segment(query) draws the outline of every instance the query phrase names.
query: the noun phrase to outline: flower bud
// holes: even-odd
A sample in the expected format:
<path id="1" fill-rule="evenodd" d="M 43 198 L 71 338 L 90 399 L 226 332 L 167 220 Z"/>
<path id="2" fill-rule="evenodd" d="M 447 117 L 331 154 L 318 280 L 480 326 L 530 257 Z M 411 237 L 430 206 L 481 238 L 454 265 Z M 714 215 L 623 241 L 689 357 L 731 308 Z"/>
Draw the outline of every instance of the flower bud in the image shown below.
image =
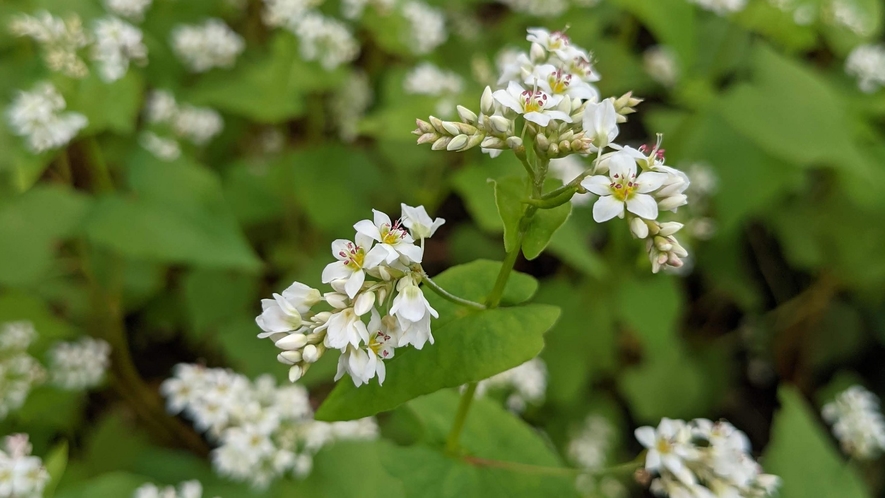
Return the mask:
<path id="1" fill-rule="evenodd" d="M 450 137 L 442 137 L 435 141 L 431 147 L 431 149 L 437 151 L 446 149 L 447 145 L 453 139 Z"/>
<path id="2" fill-rule="evenodd" d="M 320 324 L 326 323 L 331 317 L 332 313 L 328 311 L 323 311 L 316 314 L 311 320 L 312 322 Z"/>
<path id="3" fill-rule="evenodd" d="M 420 132 L 420 134 L 426 133 L 430 133 L 435 131 L 432 125 L 429 123 L 420 119 L 416 119 L 416 123 Z"/>
<path id="4" fill-rule="evenodd" d="M 281 358 L 286 361 L 281 361 L 285 363 L 294 364 L 302 361 L 303 355 L 303 351 L 282 351 L 278 356 L 278 358 Z"/>
<path id="5" fill-rule="evenodd" d="M 560 150 L 567 153 L 571 151 L 571 142 L 567 141 L 568 140 L 564 140 L 559 143 L 559 146 Z"/>
<path id="6" fill-rule="evenodd" d="M 530 60 L 534 63 L 536 63 L 545 59 L 546 59 L 547 55 L 546 49 L 537 42 L 533 42 L 531 46 L 530 53 Z"/>
<path id="7" fill-rule="evenodd" d="M 480 144 L 484 139 L 485 135 L 481 133 L 478 133 L 471 136 L 466 146 L 461 150 L 466 150 L 474 147 Z"/>
<path id="8" fill-rule="evenodd" d="M 461 133 L 456 123 L 448 121 L 443 121 L 442 124 L 443 127 L 448 134 L 453 136 L 457 135 Z"/>
<path id="9" fill-rule="evenodd" d="M 511 128 L 512 121 L 508 119 L 503 116 L 498 115 L 494 115 L 489 118 L 489 123 L 491 127 L 496 133 L 503 134 L 508 133 Z"/>
<path id="10" fill-rule="evenodd" d="M 294 334 L 289 334 L 285 337 L 275 342 L 275 346 L 280 349 L 291 351 L 300 349 L 307 344 L 307 336 L 300 333 L 292 333 Z"/>
<path id="11" fill-rule="evenodd" d="M 429 119 L 430 123 L 436 132 L 441 133 L 445 133 L 445 128 L 443 127 L 443 123 L 441 119 L 434 117 L 436 116 L 429 116 Z"/>
<path id="12" fill-rule="evenodd" d="M 522 146 L 523 142 L 521 138 L 516 136 L 512 136 L 507 138 L 506 143 L 510 148 L 515 149 Z"/>
<path id="13" fill-rule="evenodd" d="M 472 111 L 461 105 L 457 105 L 456 108 L 458 114 L 462 121 L 473 124 L 478 120 L 477 115 Z"/>
<path id="14" fill-rule="evenodd" d="M 433 132 L 434 133 L 426 133 L 421 135 L 417 140 L 417 145 L 421 145 L 434 142 L 440 137 L 437 133 Z"/>
<path id="15" fill-rule="evenodd" d="M 317 361 L 321 355 L 316 345 L 311 344 L 304 347 L 302 354 L 303 361 L 307 363 L 313 363 Z"/>
<path id="16" fill-rule="evenodd" d="M 299 365 L 295 365 L 290 368 L 288 375 L 289 380 L 294 383 L 300 379 L 304 374 L 307 369 Z"/>
<path id="17" fill-rule="evenodd" d="M 636 238 L 643 239 L 647 237 L 649 232 L 649 227 L 642 218 L 636 217 L 630 221 L 630 229 L 632 233 Z"/>
<path id="18" fill-rule="evenodd" d="M 492 136 L 486 136 L 481 143 L 481 147 L 485 148 L 496 149 L 502 149 L 507 146 L 506 142 L 499 138 Z"/>
<path id="19" fill-rule="evenodd" d="M 556 144 L 550 144 L 547 150 L 549 156 L 554 157 L 558 156 L 559 152 L 559 146 Z"/>
<path id="20" fill-rule="evenodd" d="M 678 194 L 671 196 L 667 197 L 658 201 L 658 205 L 660 210 L 667 211 L 674 210 L 679 207 L 687 204 L 687 196 L 683 194 Z"/>
<path id="21" fill-rule="evenodd" d="M 664 252 L 669 252 L 673 247 L 668 238 L 663 237 L 659 236 L 655 236 L 654 241 L 655 248 L 659 251 Z"/>
<path id="22" fill-rule="evenodd" d="M 482 94 L 481 101 L 481 112 L 486 115 L 492 115 L 495 109 L 493 93 L 490 87 L 486 86 Z"/>
<path id="23" fill-rule="evenodd" d="M 557 106 L 556 109 L 565 113 L 568 114 L 572 111 L 572 101 L 569 96 L 565 95 L 561 100 Z"/>
<path id="24" fill-rule="evenodd" d="M 682 228 L 683 228 L 683 224 L 678 222 L 666 222 L 660 224 L 660 230 L 659 234 L 666 237 L 672 235 L 677 232 Z"/>
<path id="25" fill-rule="evenodd" d="M 463 134 L 459 134 L 452 139 L 446 146 L 446 150 L 451 151 L 458 151 L 463 149 L 467 144 L 468 140 L 468 136 Z"/>
<path id="26" fill-rule="evenodd" d="M 324 295 L 326 302 L 333 307 L 337 309 L 342 309 L 347 307 L 346 301 L 347 299 L 347 295 L 339 292 L 331 292 Z"/>
<path id="27" fill-rule="evenodd" d="M 374 305 L 375 301 L 375 292 L 367 291 L 362 293 L 358 294 L 354 302 L 354 311 L 357 316 L 361 316 L 370 311 Z"/>
<path id="28" fill-rule="evenodd" d="M 539 149 L 545 149 L 550 146 L 549 145 L 549 141 L 544 133 L 540 133 L 535 137 L 535 141 Z"/>

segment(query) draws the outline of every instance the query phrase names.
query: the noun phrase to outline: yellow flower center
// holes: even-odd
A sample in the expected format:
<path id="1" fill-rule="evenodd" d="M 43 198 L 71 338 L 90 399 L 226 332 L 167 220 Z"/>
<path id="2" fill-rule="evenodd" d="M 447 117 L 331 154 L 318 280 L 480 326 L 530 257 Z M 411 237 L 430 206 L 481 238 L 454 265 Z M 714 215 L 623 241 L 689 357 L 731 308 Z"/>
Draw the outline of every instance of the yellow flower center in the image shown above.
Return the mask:
<path id="1" fill-rule="evenodd" d="M 610 185 L 610 190 L 615 198 L 621 201 L 625 201 L 631 198 L 639 185 L 635 181 L 635 174 L 634 174 L 628 178 L 617 174 L 612 177 L 613 179 Z"/>
<path id="2" fill-rule="evenodd" d="M 361 269 L 364 263 L 365 256 L 365 252 L 363 248 L 351 242 L 347 244 L 346 250 L 339 252 L 339 256 L 344 262 L 346 266 L 354 270 L 358 270 Z"/>
<path id="3" fill-rule="evenodd" d="M 540 91 L 524 90 L 521 95 L 522 105 L 525 113 L 533 112 L 537 112 L 541 110 L 545 107 L 548 96 L 546 94 Z"/>
<path id="4" fill-rule="evenodd" d="M 548 80 L 552 93 L 557 94 L 562 94 L 568 89 L 572 75 L 570 74 L 563 74 L 562 70 L 560 69 L 550 74 Z"/>

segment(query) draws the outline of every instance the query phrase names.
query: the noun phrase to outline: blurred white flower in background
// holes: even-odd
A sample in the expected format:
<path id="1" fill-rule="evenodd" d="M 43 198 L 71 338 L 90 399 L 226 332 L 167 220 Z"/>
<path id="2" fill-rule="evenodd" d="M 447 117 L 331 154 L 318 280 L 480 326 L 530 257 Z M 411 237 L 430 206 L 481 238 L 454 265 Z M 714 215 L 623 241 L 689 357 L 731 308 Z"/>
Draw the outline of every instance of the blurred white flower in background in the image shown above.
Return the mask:
<path id="1" fill-rule="evenodd" d="M 74 342 L 58 342 L 48 352 L 48 363 L 51 381 L 57 386 L 66 390 L 81 390 L 97 386 L 104 380 L 105 373 L 110 364 L 110 355 L 111 349 L 108 343 L 102 340 L 86 337 Z"/>
<path id="2" fill-rule="evenodd" d="M 666 46 L 657 45 L 647 49 L 643 54 L 643 60 L 645 72 L 654 80 L 666 87 L 672 87 L 678 82 L 679 76 L 679 66 L 675 54 L 672 49 Z"/>
<path id="3" fill-rule="evenodd" d="M 529 404 L 534 405 L 542 403 L 545 397 L 547 385 L 547 371 L 545 363 L 539 358 L 535 358 L 514 368 L 495 375 L 478 383 L 476 390 L 476 396 L 481 396 L 490 390 L 505 390 L 509 391 L 506 403 L 510 410 L 517 413 L 523 413 Z"/>
<path id="4" fill-rule="evenodd" d="M 317 60 L 325 70 L 330 70 L 355 59 L 359 53 L 359 45 L 348 27 L 343 23 L 333 18 L 327 17 L 315 12 L 309 12 L 302 17 L 292 30 L 299 39 L 301 56 L 308 61 Z"/>
<path id="5" fill-rule="evenodd" d="M 464 83 L 462 78 L 454 72 L 442 70 L 433 64 L 425 61 L 408 72 L 403 83 L 403 89 L 407 94 L 424 95 L 439 97 L 436 108 L 436 113 L 441 116 L 454 115 L 455 107 L 455 98 L 463 89 Z"/>
<path id="6" fill-rule="evenodd" d="M 600 415 L 591 414 L 586 417 L 582 426 L 572 436 L 568 444 L 567 453 L 570 460 L 579 467 L 586 470 L 597 470 L 602 468 L 606 465 L 608 454 L 614 444 L 615 429 L 607 419 Z"/>
<path id="7" fill-rule="evenodd" d="M 321 4 L 323 0 L 264 0 L 264 9 L 262 12 L 262 18 L 264 23 L 269 26 L 275 27 L 294 28 L 298 23 L 309 10 Z"/>
<path id="8" fill-rule="evenodd" d="M 877 91 L 880 87 L 885 86 L 885 44 L 868 44 L 855 47 L 846 59 L 845 68 L 846 73 L 857 78 L 859 87 L 863 92 L 870 93 Z"/>
<path id="9" fill-rule="evenodd" d="M 856 35 L 864 37 L 872 35 L 875 28 L 875 19 L 862 9 L 856 0 L 832 0 L 827 7 L 826 3 L 824 9 L 825 14 L 824 18 L 832 24 L 836 26 L 845 28 L 851 31 Z"/>
<path id="10" fill-rule="evenodd" d="M 161 390 L 166 397 L 169 412 L 181 413 L 193 420 L 196 428 L 205 432 L 216 445 L 211 455 L 213 466 L 218 473 L 238 481 L 245 481 L 257 488 L 265 488 L 275 479 L 287 473 L 300 477 L 306 476 L 311 468 L 313 455 L 324 446 L 338 440 L 351 439 L 373 439 L 377 437 L 377 427 L 373 419 L 333 423 L 315 422 L 307 391 L 300 385 L 278 386 L 271 376 L 265 375 L 253 381 L 230 370 L 190 364 L 177 364 L 172 377 L 163 382 Z"/>
<path id="11" fill-rule="evenodd" d="M 445 19 L 443 12 L 422 2 L 416 1 L 410 1 L 402 6 L 402 14 L 410 26 L 410 32 L 409 45 L 414 53 L 420 55 L 429 53 L 447 40 L 448 36 Z"/>
<path id="12" fill-rule="evenodd" d="M 695 4 L 706 10 L 712 11 L 718 15 L 723 16 L 732 13 L 741 12 L 746 6 L 749 0 L 689 0 L 690 2 Z"/>
<path id="13" fill-rule="evenodd" d="M 0 452 L 0 498 L 38 498 L 43 495 L 43 491 L 50 477 L 40 458 L 31 455 L 32 448 L 27 434 L 14 434 L 5 437 Z"/>
<path id="14" fill-rule="evenodd" d="M 160 487 L 151 483 L 147 483 L 141 486 L 133 493 L 132 498 L 202 498 L 203 492 L 202 484 L 196 480 L 191 480 L 180 483 L 177 488 L 173 486 Z"/>
<path id="15" fill-rule="evenodd" d="M 30 322 L 22 321 L 18 322 L 10 322 L 0 325 L 0 420 L 4 419 L 9 413 L 18 409 L 23 405 L 33 387 L 42 383 L 45 377 L 45 371 L 38 361 L 27 353 L 27 349 L 36 337 L 37 333 Z"/>
<path id="16" fill-rule="evenodd" d="M 179 139 L 187 140 L 197 146 L 204 146 L 223 130 L 224 124 L 223 119 L 219 113 L 211 108 L 199 107 L 188 104 L 179 104 L 170 92 L 163 90 L 154 90 L 147 98 L 144 111 L 145 119 L 155 130 L 144 130 L 139 137 L 139 143 L 147 150 L 160 159 L 167 161 L 175 160 L 181 155 L 181 149 L 179 143 L 174 139 L 166 135 L 170 134 Z"/>
<path id="17" fill-rule="evenodd" d="M 335 94 L 330 104 L 333 117 L 337 125 L 339 137 L 346 142 L 352 142 L 359 136 L 359 123 L 366 111 L 372 103 L 374 97 L 368 76 L 363 71 L 353 70 L 348 76 L 344 83 Z"/>
<path id="18" fill-rule="evenodd" d="M 119 19 L 112 17 L 96 20 L 93 31 L 95 41 L 93 46 L 92 58 L 100 64 L 99 73 L 102 79 L 107 82 L 116 81 L 125 75 L 131 60 L 141 65 L 147 62 L 147 48 L 143 43 L 141 30 Z"/>
<path id="19" fill-rule="evenodd" d="M 86 127 L 88 123 L 87 119 L 84 115 L 74 112 L 63 112 L 66 107 L 66 101 L 50 82 L 43 82 L 34 87 L 32 91 L 19 91 L 17 95 L 7 110 L 7 119 L 14 134 L 24 137 L 29 148 L 34 152 L 38 153 L 64 146 L 74 138 L 80 130 Z"/>
<path id="20" fill-rule="evenodd" d="M 885 418 L 880 411 L 879 398 L 862 386 L 855 385 L 837 395 L 833 401 L 825 405 L 822 410 L 822 417 L 833 426 L 833 433 L 839 441 L 843 450 L 852 457 L 863 460 L 868 460 L 874 458 L 885 451 Z"/>
<path id="21" fill-rule="evenodd" d="M 139 134 L 139 144 L 156 157 L 164 161 L 173 161 L 179 158 L 181 154 L 181 149 L 179 143 L 175 140 L 170 138 L 162 137 L 151 131 L 145 131 Z"/>
<path id="22" fill-rule="evenodd" d="M 32 38 L 39 44 L 43 53 L 43 57 L 50 70 L 61 73 L 74 78 L 83 78 L 89 73 L 85 62 L 80 58 L 78 51 L 87 46 L 89 40 L 79 17 L 73 13 L 66 19 L 54 16 L 46 11 L 41 11 L 33 16 L 22 14 L 14 17 L 10 24 L 10 30 L 15 36 Z"/>
<path id="23" fill-rule="evenodd" d="M 131 20 L 135 22 L 139 22 L 143 20 L 146 11 L 151 5 L 154 0 L 105 0 L 104 4 L 108 10 L 117 15 Z"/>
<path id="24" fill-rule="evenodd" d="M 229 68 L 233 67 L 239 54 L 245 49 L 245 43 L 242 37 L 227 26 L 221 19 L 211 18 L 200 24 L 190 25 L 178 25 L 171 32 L 171 42 L 173 50 L 180 60 L 193 72 L 204 72 L 214 68 Z"/>

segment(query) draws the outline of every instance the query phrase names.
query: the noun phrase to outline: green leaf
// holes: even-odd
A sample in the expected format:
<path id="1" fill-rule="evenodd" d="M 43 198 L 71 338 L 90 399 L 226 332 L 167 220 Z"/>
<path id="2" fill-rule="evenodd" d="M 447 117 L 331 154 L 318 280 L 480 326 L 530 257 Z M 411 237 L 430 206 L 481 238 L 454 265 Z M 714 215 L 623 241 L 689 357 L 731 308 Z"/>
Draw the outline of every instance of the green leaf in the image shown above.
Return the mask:
<path id="1" fill-rule="evenodd" d="M 567 221 L 571 213 L 572 205 L 569 201 L 552 209 L 540 209 L 535 213 L 527 230 L 524 236 L 522 248 L 524 256 L 529 260 L 537 258 L 544 250 L 558 231 Z"/>
<path id="2" fill-rule="evenodd" d="M 427 346 L 421 351 L 406 347 L 387 363 L 387 376 L 384 387 L 372 382 L 357 389 L 349 379 L 342 379 L 317 412 L 316 417 L 321 420 L 347 420 L 360 418 L 395 408 L 405 401 L 448 387 L 453 387 L 481 380 L 524 363 L 538 354 L 543 347 L 543 334 L 552 327 L 559 315 L 558 307 L 545 305 L 526 305 L 468 313 L 434 329 L 437 338 L 436 344 Z"/>
<path id="3" fill-rule="evenodd" d="M 644 347 L 651 352 L 655 352 L 672 346 L 676 340 L 676 325 L 682 306 L 682 296 L 678 287 L 678 280 L 672 276 L 662 275 L 658 276 L 649 276 L 640 280 L 630 279 L 623 282 L 617 292 L 619 313 L 622 318 L 641 337 Z"/>
<path id="4" fill-rule="evenodd" d="M 74 233 L 79 226 L 89 206 L 89 199 L 82 195 L 63 188 L 45 186 L 41 186 L 7 200 L 0 201 L 0 274 L 0 283 L 13 286 L 30 284 L 39 281 L 51 269 L 54 253 L 54 244 Z"/>
<path id="5" fill-rule="evenodd" d="M 454 188 L 465 203 L 466 207 L 472 218 L 480 228 L 488 232 L 499 233 L 502 229 L 502 224 L 495 201 L 495 192 L 494 181 L 490 181 L 488 170 L 479 166 L 469 166 L 460 170 L 453 175 L 451 180 Z"/>
<path id="6" fill-rule="evenodd" d="M 118 134 L 125 135 L 133 133 L 142 101 L 142 82 L 136 71 L 130 71 L 121 79 L 111 83 L 103 82 L 96 72 L 92 71 L 89 76 L 80 81 L 76 94 L 70 103 L 70 109 L 84 114 L 88 120 L 88 124 L 83 133 L 93 135 L 105 131 L 111 131 Z"/>
<path id="7" fill-rule="evenodd" d="M 50 477 L 49 481 L 44 489 L 43 498 L 52 498 L 67 465 L 68 457 L 68 444 L 66 440 L 56 445 L 53 449 L 44 459 L 44 465 Z"/>
<path id="8" fill-rule="evenodd" d="M 820 424 L 798 391 L 789 385 L 779 389 L 781 408 L 774 420 L 771 439 L 763 459 L 766 472 L 780 476 L 783 480 L 779 498 L 866 498 L 871 496 L 853 467 L 845 463 Z"/>
<path id="9" fill-rule="evenodd" d="M 606 276 L 608 269 L 605 262 L 593 249 L 587 234 L 582 232 L 587 230 L 578 224 L 575 219 L 568 223 L 564 223 L 553 235 L 548 246 L 551 253 L 564 262 L 587 275 L 596 279 L 601 279 Z"/>
<path id="10" fill-rule="evenodd" d="M 690 67 L 694 61 L 696 47 L 695 8 L 689 3 L 682 0 L 659 0 L 650 2 L 643 0 L 619 0 L 615 3 L 622 5 L 627 10 L 637 16 L 661 44 L 665 44 L 673 48 L 679 54 L 679 61 L 683 68 Z"/>
<path id="11" fill-rule="evenodd" d="M 299 496 L 315 498 L 399 498 L 407 496 L 402 483 L 387 473 L 382 460 L 386 443 L 343 441 L 324 447 L 314 458 L 314 465 L 309 477 L 298 485 Z M 358 473 L 341 473 L 342 468 L 360 469 Z"/>
<path id="12" fill-rule="evenodd" d="M 526 207 L 522 200 L 527 198 L 530 193 L 529 187 L 521 176 L 510 176 L 493 181 L 495 197 L 495 203 L 504 228 L 504 243 L 506 252 L 510 252 L 518 245 L 519 225 Z"/>
<path id="13" fill-rule="evenodd" d="M 56 498 L 83 498 L 106 497 L 127 497 L 132 496 L 135 490 L 142 485 L 150 481 L 149 478 L 126 472 L 112 472 L 81 483 L 71 486 L 56 494 Z"/>

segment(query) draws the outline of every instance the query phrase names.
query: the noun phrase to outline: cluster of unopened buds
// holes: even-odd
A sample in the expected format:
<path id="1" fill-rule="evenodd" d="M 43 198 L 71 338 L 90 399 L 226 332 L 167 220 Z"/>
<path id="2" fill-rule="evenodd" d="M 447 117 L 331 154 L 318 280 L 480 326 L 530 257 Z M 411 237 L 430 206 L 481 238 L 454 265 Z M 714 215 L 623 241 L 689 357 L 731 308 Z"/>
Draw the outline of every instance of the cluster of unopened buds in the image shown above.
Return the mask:
<path id="1" fill-rule="evenodd" d="M 463 106 L 456 106 L 461 121 L 447 121 L 431 116 L 428 121 L 417 119 L 418 144 L 431 144 L 433 150 L 463 151 L 477 146 L 494 157 L 506 150 L 512 150 L 523 163 L 536 185 L 544 185 L 550 160 L 578 154 L 595 158 L 587 169 L 559 190 L 543 195 L 544 207 L 551 207 L 568 201 L 574 194 L 588 192 L 599 196 L 593 208 L 594 221 L 601 223 L 616 218 L 626 219 L 633 235 L 647 241 L 647 249 L 654 273 L 665 267 L 679 267 L 687 253 L 674 236 L 682 227 L 681 223 L 657 221 L 661 211 L 675 211 L 689 200 L 684 193 L 690 183 L 686 174 L 665 164 L 660 134 L 654 147 L 633 148 L 614 143 L 619 133 L 619 126 L 641 101 L 630 93 L 601 100 L 593 83 L 599 80 L 587 51 L 574 45 L 564 33 L 534 28 L 528 30 L 529 52 L 520 54 L 504 68 L 496 90 L 486 86 L 481 98 L 479 114 Z"/>
<path id="2" fill-rule="evenodd" d="M 650 483 L 651 492 L 659 496 L 708 498 L 729 497 L 764 498 L 772 495 L 780 485 L 780 479 L 776 476 L 762 473 L 762 469 L 750 453 L 750 442 L 745 434 L 726 421 L 715 422 L 705 419 L 696 419 L 690 422 L 664 418 L 656 429 L 651 427 L 640 427 L 635 432 L 636 439 L 648 449 L 645 455 L 645 472 L 656 477 Z"/>
<path id="3" fill-rule="evenodd" d="M 332 291 L 322 294 L 317 290 L 299 282 L 294 283 L 281 293 L 262 301 L 263 312 L 255 319 L 262 331 L 260 338 L 269 337 L 282 352 L 278 356 L 279 361 L 290 366 L 289 377 L 292 382 L 298 380 L 329 348 L 341 351 L 336 380 L 348 373 L 357 387 L 376 377 L 382 384 L 386 375 L 385 361 L 393 357 L 396 348 L 410 345 L 418 349 L 434 341 L 431 331 L 431 317 L 439 317 L 430 305 L 419 286 L 426 277 L 421 266 L 424 239 L 431 237 L 444 220 L 430 218 L 423 206 L 413 207 L 402 205 L 402 217 L 394 221 L 382 212 L 375 211 L 373 220 L 362 220 L 354 225 L 356 233 L 353 241 L 339 239 L 332 242 L 332 254 L 338 260 L 327 265 L 322 274 L 322 282 L 331 286 Z M 330 309 L 315 311 L 313 306 L 325 302 Z"/>

